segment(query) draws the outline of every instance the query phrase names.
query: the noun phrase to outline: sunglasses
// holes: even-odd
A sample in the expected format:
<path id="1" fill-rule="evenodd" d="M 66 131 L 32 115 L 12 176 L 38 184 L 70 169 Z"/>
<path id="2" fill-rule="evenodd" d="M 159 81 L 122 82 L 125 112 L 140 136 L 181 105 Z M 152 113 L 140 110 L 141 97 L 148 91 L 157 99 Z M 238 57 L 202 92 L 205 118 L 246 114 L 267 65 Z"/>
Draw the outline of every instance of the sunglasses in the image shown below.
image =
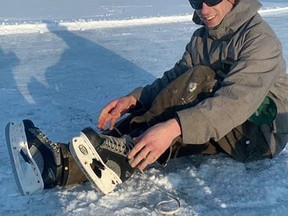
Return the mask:
<path id="1" fill-rule="evenodd" d="M 216 5 L 223 1 L 224 0 L 189 0 L 190 3 L 193 9 L 198 10 L 202 9 L 203 5 L 204 2 L 207 6 L 211 7 Z"/>

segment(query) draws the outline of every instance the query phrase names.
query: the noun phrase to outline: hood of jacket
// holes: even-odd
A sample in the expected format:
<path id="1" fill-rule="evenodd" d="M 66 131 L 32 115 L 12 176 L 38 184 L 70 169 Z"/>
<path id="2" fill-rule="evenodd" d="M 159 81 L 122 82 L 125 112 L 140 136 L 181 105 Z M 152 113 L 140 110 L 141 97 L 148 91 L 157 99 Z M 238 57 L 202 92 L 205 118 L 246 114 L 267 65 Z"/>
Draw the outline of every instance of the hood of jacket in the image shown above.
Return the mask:
<path id="1" fill-rule="evenodd" d="M 197 14 L 194 10 L 193 20 L 196 24 L 205 26 L 207 29 L 208 34 L 212 37 L 216 38 L 220 38 L 223 36 L 234 32 L 248 20 L 256 14 L 261 7 L 263 5 L 257 0 L 238 0 L 232 10 L 227 14 L 219 25 L 215 28 L 210 28 L 206 27 Z"/>

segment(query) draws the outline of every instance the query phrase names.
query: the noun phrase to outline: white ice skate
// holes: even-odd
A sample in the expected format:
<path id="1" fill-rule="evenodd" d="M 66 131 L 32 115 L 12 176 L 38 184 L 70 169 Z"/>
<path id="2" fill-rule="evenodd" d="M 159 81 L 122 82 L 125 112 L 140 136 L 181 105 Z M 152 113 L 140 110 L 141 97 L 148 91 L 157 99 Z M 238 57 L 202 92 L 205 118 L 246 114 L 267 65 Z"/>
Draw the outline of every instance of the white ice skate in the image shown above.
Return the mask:
<path id="1" fill-rule="evenodd" d="M 17 123 L 12 122 L 8 123 L 5 129 L 6 141 L 11 162 L 16 182 L 19 190 L 21 194 L 25 195 L 29 195 L 36 192 L 40 190 L 40 191 L 44 189 L 44 183 L 41 176 L 41 173 L 29 150 L 28 145 L 27 139 L 23 122 Z"/>
<path id="2" fill-rule="evenodd" d="M 122 181 L 118 175 L 104 163 L 102 159 L 95 149 L 94 147 L 84 133 L 80 133 L 82 134 L 78 137 L 74 137 L 71 142 L 69 146 L 70 151 L 75 160 L 78 164 L 80 168 L 94 187 L 99 189 L 102 193 L 106 194 L 113 191 L 117 185 L 122 183 Z"/>

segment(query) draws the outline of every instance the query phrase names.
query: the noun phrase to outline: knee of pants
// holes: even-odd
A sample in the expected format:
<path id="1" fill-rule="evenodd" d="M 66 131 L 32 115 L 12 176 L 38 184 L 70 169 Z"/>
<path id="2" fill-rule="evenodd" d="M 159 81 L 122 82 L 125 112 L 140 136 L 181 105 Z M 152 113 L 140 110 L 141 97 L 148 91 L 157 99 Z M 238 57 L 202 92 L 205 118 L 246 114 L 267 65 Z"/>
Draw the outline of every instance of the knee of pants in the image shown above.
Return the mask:
<path id="1" fill-rule="evenodd" d="M 156 97 L 154 101 L 157 105 L 162 104 L 166 107 L 173 105 L 178 105 L 189 102 L 196 98 L 199 93 L 204 92 L 211 92 L 217 82 L 215 72 L 208 66 L 199 65 L 189 69 L 174 80 L 161 90 L 161 91 Z M 153 102 L 152 106 L 156 106 Z"/>
<path id="2" fill-rule="evenodd" d="M 209 67 L 204 65 L 198 65 L 188 70 L 187 72 L 191 73 L 191 77 L 190 79 L 195 82 L 199 84 L 203 83 L 205 81 L 210 80 L 214 80 L 216 76 L 216 72 Z"/>
<path id="3" fill-rule="evenodd" d="M 175 112 L 195 105 L 201 100 L 210 96 L 210 93 L 217 82 L 215 78 L 215 73 L 209 66 L 197 66 L 190 69 L 178 77 L 161 90 L 159 94 L 155 98 L 151 106 L 143 116 L 149 124 L 149 125 L 153 125 L 155 121 L 157 122 L 166 120 L 175 116 Z"/>
<path id="4" fill-rule="evenodd" d="M 214 71 L 209 67 L 207 66 L 199 65 L 189 70 L 179 78 L 182 83 L 182 85 L 176 84 L 178 85 L 171 86 L 173 87 L 180 93 L 182 102 L 185 103 L 189 103 L 196 100 L 200 101 L 206 98 L 211 96 L 215 90 L 217 85 L 216 75 Z"/>

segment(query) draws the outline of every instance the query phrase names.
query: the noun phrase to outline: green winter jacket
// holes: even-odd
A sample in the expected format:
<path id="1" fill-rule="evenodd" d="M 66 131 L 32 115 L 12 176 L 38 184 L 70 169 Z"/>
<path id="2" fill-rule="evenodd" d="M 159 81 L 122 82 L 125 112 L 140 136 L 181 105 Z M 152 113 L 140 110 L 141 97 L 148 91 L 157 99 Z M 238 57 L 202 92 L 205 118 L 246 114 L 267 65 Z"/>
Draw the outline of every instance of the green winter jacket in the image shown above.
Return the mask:
<path id="1" fill-rule="evenodd" d="M 181 60 L 175 64 L 174 68 L 164 73 L 163 77 L 156 80 L 150 85 L 136 89 L 129 94 L 137 98 L 140 103 L 145 107 L 149 107 L 158 93 L 173 80 L 190 68 L 199 65 L 204 65 L 209 66 L 218 74 L 218 78 L 222 81 L 220 89 L 216 91 L 214 96 L 205 100 L 194 107 L 177 112 L 182 132 L 183 142 L 189 144 L 202 144 L 208 142 L 210 139 L 219 140 L 234 128 L 242 124 L 254 113 L 268 95 L 274 101 L 277 107 L 277 115 L 275 120 L 270 125 L 260 125 L 268 142 L 271 146 L 272 156 L 277 154 L 286 146 L 288 139 L 288 76 L 286 73 L 286 63 L 282 51 L 281 45 L 275 34 L 271 28 L 261 17 L 257 12 L 262 5 L 256 0 L 239 0 L 232 10 L 228 13 L 220 25 L 215 29 L 210 29 L 204 26 L 196 30 L 188 44 Z M 202 25 L 198 16 L 194 13 L 193 21 L 197 24 Z"/>

